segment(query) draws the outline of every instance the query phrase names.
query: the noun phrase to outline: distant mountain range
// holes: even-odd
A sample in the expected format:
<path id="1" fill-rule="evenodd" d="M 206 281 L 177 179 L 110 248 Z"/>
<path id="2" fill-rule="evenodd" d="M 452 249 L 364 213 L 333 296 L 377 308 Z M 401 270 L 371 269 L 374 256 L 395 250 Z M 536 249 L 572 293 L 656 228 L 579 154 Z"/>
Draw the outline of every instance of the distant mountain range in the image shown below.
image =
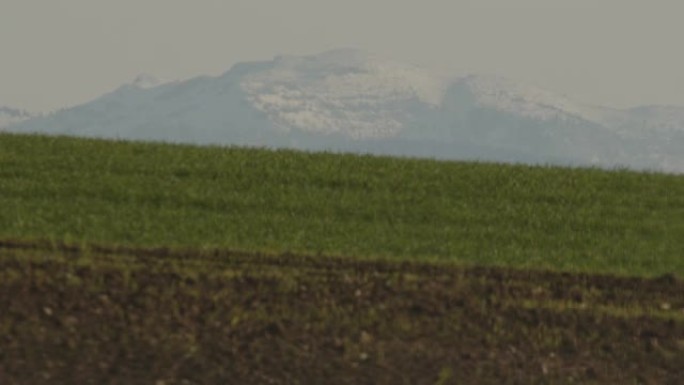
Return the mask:
<path id="1" fill-rule="evenodd" d="M 359 50 L 342 49 L 311 56 L 279 56 L 270 61 L 239 63 L 218 77 L 202 76 L 184 81 L 161 83 L 146 75 L 88 103 L 40 117 L 19 117 L 4 126 L 6 131 L 33 132 L 91 137 L 207 144 L 282 147 L 310 150 L 325 150 L 453 159 L 632 168 L 682 173 L 684 169 L 684 107 L 648 106 L 623 110 L 588 105 L 551 92 L 494 76 L 473 75 L 460 78 L 442 78 L 417 67 L 382 58 Z"/>
<path id="2" fill-rule="evenodd" d="M 0 130 L 10 125 L 15 124 L 28 119 L 35 116 L 28 112 L 20 109 L 12 108 L 5 106 L 0 106 Z"/>

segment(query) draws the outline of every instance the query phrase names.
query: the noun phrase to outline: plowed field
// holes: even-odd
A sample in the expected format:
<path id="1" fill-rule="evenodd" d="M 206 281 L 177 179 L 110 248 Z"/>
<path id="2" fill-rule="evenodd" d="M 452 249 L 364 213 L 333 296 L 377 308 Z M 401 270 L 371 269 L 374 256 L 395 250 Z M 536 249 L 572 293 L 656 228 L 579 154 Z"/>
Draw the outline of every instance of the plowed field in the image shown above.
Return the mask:
<path id="1" fill-rule="evenodd" d="M 225 251 L 86 247 L 4 241 L 0 246 L 0 384 L 506 384 L 589 384 L 676 384 L 684 382 L 684 283 L 673 275 L 645 278 L 368 260 L 340 257 L 254 254 Z"/>

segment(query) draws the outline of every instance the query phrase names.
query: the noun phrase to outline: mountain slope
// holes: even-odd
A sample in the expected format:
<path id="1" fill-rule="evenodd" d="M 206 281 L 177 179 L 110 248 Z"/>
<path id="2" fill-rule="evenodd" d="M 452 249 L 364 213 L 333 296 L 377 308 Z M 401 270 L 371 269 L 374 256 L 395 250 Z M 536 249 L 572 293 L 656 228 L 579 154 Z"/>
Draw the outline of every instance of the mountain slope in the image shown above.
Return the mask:
<path id="1" fill-rule="evenodd" d="M 286 147 L 310 150 L 329 150 L 454 159 L 474 159 L 494 161 L 588 165 L 684 172 L 684 157 L 679 149 L 684 148 L 684 108 L 655 106 L 620 110 L 587 105 L 547 91 L 494 76 L 473 75 L 455 79 L 438 77 L 420 68 L 390 60 L 358 50 L 342 49 L 311 56 L 279 56 L 270 61 L 240 63 L 218 77 L 203 76 L 184 81 L 160 84 L 146 75 L 89 103 L 10 126 L 11 131 L 208 144 Z"/>
<path id="2" fill-rule="evenodd" d="M 2 106 L 0 106 L 0 130 L 11 125 L 30 119 L 33 115 L 26 111 L 18 109 Z"/>

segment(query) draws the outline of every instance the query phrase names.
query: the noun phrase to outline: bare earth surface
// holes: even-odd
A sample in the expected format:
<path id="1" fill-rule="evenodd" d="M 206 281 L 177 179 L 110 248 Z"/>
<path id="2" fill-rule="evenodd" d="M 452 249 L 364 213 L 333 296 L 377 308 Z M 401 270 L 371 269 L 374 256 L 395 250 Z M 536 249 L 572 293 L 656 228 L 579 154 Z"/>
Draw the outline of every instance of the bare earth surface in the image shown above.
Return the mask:
<path id="1" fill-rule="evenodd" d="M 218 250 L 179 250 L 65 246 L 60 244 L 2 241 L 0 247 L 0 383 L 5 384 L 525 384 L 679 384 L 684 377 L 684 282 L 668 274 L 654 279 L 402 262 L 364 261 L 341 257 L 251 254 Z"/>

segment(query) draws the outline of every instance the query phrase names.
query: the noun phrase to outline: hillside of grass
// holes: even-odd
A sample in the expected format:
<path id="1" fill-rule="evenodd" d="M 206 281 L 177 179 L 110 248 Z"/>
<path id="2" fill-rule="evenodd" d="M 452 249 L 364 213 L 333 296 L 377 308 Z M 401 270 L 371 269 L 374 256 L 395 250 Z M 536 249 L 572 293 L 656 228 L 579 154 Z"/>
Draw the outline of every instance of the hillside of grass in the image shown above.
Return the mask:
<path id="1" fill-rule="evenodd" d="M 446 260 L 464 263 L 645 275 L 684 274 L 684 176 L 630 172 L 423 160 L 233 148 L 216 148 L 19 135 L 0 134 L 0 239 L 41 240 L 88 244 L 206 248 L 299 253 L 424 260 Z"/>

